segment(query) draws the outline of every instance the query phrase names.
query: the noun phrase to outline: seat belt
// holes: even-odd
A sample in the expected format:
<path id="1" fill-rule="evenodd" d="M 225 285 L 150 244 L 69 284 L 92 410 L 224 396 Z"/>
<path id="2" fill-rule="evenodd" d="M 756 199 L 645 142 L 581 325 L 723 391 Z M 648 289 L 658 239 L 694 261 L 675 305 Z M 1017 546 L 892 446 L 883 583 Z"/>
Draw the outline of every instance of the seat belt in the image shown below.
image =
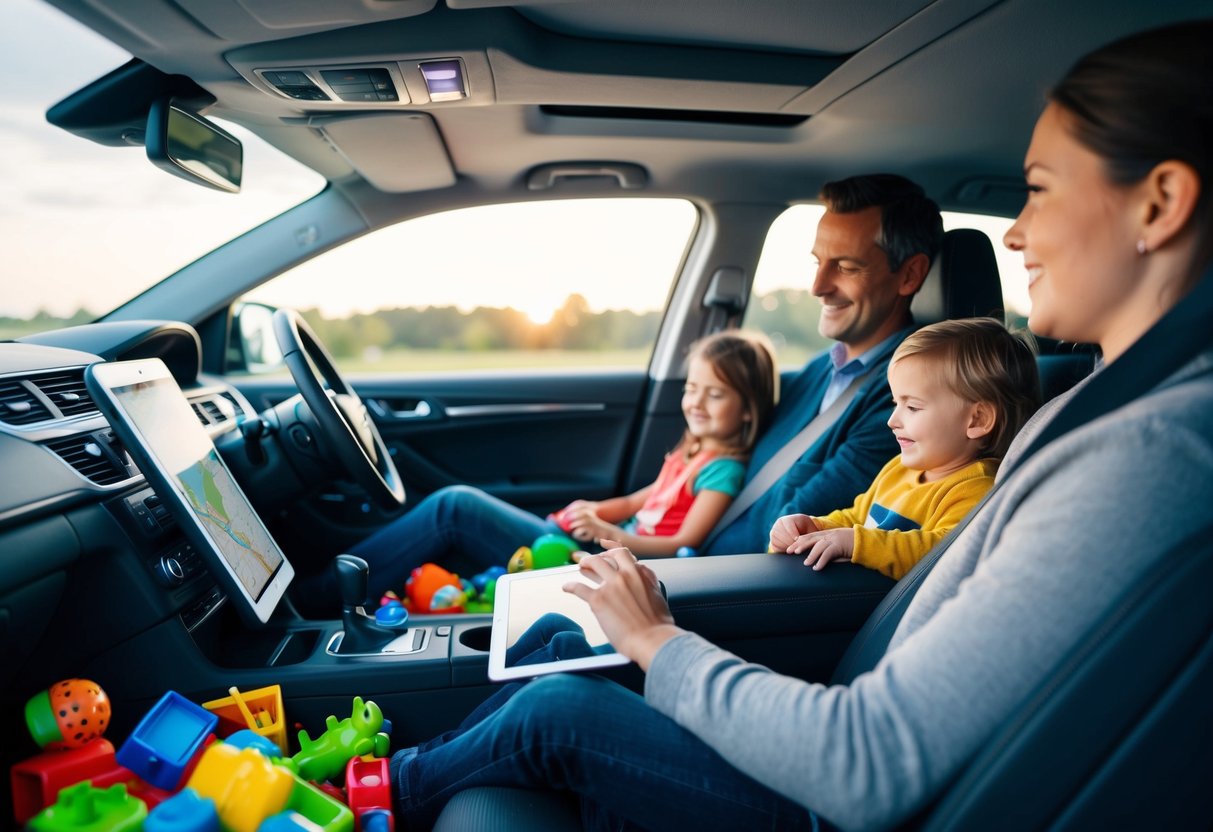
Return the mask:
<path id="1" fill-rule="evenodd" d="M 899 581 L 872 613 L 852 641 L 832 676 L 831 683 L 848 684 L 858 675 L 874 668 L 883 655 L 910 602 L 937 561 L 1017 468 L 1038 451 L 1059 437 L 1142 396 L 1213 343 L 1213 332 L 1207 325 L 1213 310 L 1213 267 L 1209 267 L 1196 286 L 1118 359 L 1105 367 L 1064 406 L 1053 417 L 974 509 L 938 544 Z M 1160 372 L 1160 368 L 1169 368 L 1170 372 Z"/>
<path id="2" fill-rule="evenodd" d="M 750 482 L 741 491 L 715 526 L 716 531 L 725 529 L 744 512 L 788 471 L 793 464 L 833 425 L 855 397 L 859 387 L 872 371 L 870 367 L 855 378 L 825 411 L 821 412 L 769 459 Z"/>

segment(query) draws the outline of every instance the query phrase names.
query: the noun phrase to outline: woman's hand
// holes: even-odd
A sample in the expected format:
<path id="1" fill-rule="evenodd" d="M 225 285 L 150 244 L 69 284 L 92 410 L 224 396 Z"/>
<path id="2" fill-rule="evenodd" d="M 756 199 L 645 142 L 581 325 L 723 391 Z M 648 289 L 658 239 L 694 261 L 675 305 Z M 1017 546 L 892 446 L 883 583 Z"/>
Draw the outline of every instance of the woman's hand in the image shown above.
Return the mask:
<path id="1" fill-rule="evenodd" d="M 807 552 L 804 562 L 805 566 L 810 566 L 816 571 L 820 571 L 830 562 L 836 560 L 850 560 L 854 549 L 854 528 L 834 528 L 800 535 L 787 549 L 788 554 L 799 554 Z"/>
<path id="2" fill-rule="evenodd" d="M 791 546 L 802 536 L 819 530 L 819 526 L 812 517 L 802 514 L 794 514 L 780 517 L 773 526 L 770 532 L 769 551 L 779 553 L 792 552 Z"/>
<path id="3" fill-rule="evenodd" d="M 580 562 L 580 571 L 599 585 L 595 589 L 579 582 L 566 583 L 563 589 L 587 602 L 614 648 L 646 670 L 662 644 L 680 632 L 659 589 L 656 576 L 648 566 L 641 565 L 627 548 L 612 548 L 601 554 L 584 557 Z M 601 540 L 602 544 L 617 547 L 614 540 Z"/>

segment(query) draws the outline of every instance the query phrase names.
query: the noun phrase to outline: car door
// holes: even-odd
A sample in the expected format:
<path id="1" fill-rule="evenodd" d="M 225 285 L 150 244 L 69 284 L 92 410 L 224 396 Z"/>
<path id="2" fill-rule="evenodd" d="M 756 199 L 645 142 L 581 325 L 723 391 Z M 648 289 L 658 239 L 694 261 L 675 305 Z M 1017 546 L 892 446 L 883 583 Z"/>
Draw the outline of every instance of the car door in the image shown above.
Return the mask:
<path id="1" fill-rule="evenodd" d="M 659 467 L 661 452 L 676 443 L 682 426 L 677 400 L 666 391 L 655 397 L 648 368 L 670 294 L 699 219 L 696 209 L 687 201 L 662 199 L 583 199 L 476 207 L 416 218 L 373 232 L 288 271 L 251 292 L 234 306 L 234 355 L 253 348 L 242 342 L 242 318 L 265 318 L 266 305 L 300 308 L 367 406 L 401 471 L 411 502 L 446 485 L 467 483 L 541 515 L 575 498 L 601 499 L 649 483 Z M 387 518 L 356 489 L 339 484 L 313 496 L 305 510 L 308 535 L 332 535 L 335 543 L 379 525 Z M 270 356 L 248 354 L 236 360 L 226 375 L 260 411 L 294 394 L 294 386 Z"/>

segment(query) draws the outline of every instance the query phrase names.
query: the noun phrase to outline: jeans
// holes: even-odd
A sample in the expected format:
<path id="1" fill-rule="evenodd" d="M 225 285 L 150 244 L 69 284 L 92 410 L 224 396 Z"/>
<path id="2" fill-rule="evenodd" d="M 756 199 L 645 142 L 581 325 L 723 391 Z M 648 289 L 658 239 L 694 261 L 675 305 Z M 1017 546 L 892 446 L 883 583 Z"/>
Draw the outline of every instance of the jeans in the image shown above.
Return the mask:
<path id="1" fill-rule="evenodd" d="M 505 686 L 473 711 L 460 727 L 422 745 L 397 752 L 391 764 L 394 803 L 406 829 L 430 828 L 454 793 L 478 786 L 509 786 L 570 791 L 580 797 L 583 826 L 588 829 L 779 829 L 818 829 L 817 820 L 808 810 L 778 795 L 732 767 L 700 739 L 648 705 L 641 696 L 613 682 L 594 675 L 557 674 Z M 542 617 L 511 649 L 519 662 L 572 657 L 591 648 L 551 616 Z"/>
<path id="2" fill-rule="evenodd" d="M 494 565 L 505 567 L 517 547 L 530 545 L 541 534 L 560 531 L 558 526 L 475 488 L 464 486 L 449 486 L 430 494 L 407 513 L 352 547 L 350 553 L 366 559 L 370 567 L 369 594 L 373 600 L 389 589 L 400 593 L 412 569 L 426 562 L 441 563 L 449 557 L 458 556 L 477 572 Z"/>

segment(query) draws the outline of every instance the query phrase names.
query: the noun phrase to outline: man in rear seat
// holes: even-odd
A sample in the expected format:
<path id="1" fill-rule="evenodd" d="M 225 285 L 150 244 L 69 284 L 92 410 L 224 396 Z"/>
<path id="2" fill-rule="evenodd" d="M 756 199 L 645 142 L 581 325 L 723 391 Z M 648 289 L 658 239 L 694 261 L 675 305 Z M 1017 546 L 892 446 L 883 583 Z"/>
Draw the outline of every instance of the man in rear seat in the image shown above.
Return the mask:
<path id="1" fill-rule="evenodd" d="M 823 305 L 818 330 L 838 343 L 812 361 L 786 387 L 770 428 L 758 442 L 746 469 L 747 490 L 761 494 L 746 508 L 728 513 L 699 551 L 700 555 L 765 551 L 770 528 L 778 517 L 795 512 L 824 514 L 852 502 L 899 449 L 886 424 L 892 408 L 886 373 L 889 358 L 900 341 L 914 328 L 909 303 L 922 284 L 944 235 L 938 207 L 917 184 L 893 174 L 873 174 L 827 183 L 820 194 L 828 209 L 819 224 L 812 254 L 817 263 L 811 290 Z M 401 587 L 413 567 L 456 555 L 480 568 L 505 564 L 516 547 L 557 528 L 554 524 L 474 488 L 455 486 L 436 491 L 408 513 L 350 549 L 371 565 L 372 594 Z M 749 485 L 774 456 L 820 415 L 827 426 L 805 452 L 783 462 L 784 471 L 769 486 Z M 840 397 L 846 405 L 829 409 Z"/>

